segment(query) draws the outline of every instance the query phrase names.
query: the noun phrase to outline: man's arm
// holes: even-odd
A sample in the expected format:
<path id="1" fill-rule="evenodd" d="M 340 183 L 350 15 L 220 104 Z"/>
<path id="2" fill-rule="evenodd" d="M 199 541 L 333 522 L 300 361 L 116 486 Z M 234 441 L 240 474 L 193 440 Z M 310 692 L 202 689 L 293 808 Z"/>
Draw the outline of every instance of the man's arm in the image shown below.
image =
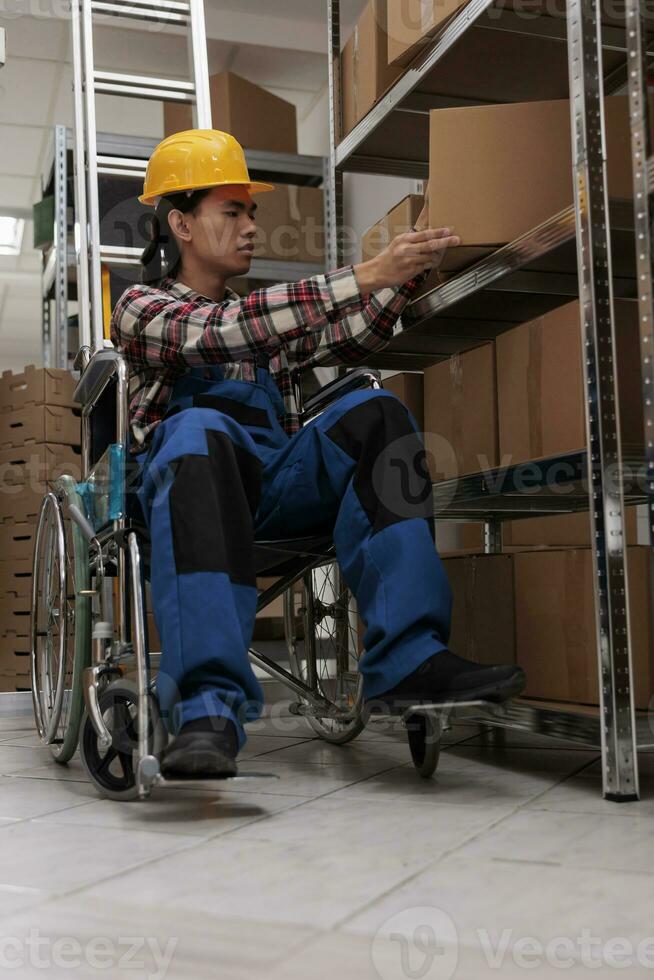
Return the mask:
<path id="1" fill-rule="evenodd" d="M 186 367 L 243 360 L 271 345 L 272 341 L 291 341 L 322 331 L 331 320 L 362 308 L 363 298 L 353 267 L 347 266 L 334 272 L 300 281 L 257 290 L 243 298 L 199 304 L 180 299 L 165 290 L 147 286 L 135 286 L 125 292 L 116 304 L 111 323 L 111 338 L 134 366 Z"/>
<path id="2" fill-rule="evenodd" d="M 293 366 L 306 367 L 325 359 L 327 363 L 355 363 L 366 357 L 369 352 L 385 347 L 393 337 L 395 325 L 408 302 L 433 269 L 437 270 L 448 247 L 459 244 L 459 238 L 450 234 L 450 228 L 426 229 L 427 209 L 427 204 L 414 229 L 405 235 L 397 236 L 379 256 L 354 268 L 364 300 L 360 309 L 346 309 L 345 314 L 329 323 L 320 334 L 283 342 Z M 387 288 L 381 288 L 382 283 L 387 283 Z"/>

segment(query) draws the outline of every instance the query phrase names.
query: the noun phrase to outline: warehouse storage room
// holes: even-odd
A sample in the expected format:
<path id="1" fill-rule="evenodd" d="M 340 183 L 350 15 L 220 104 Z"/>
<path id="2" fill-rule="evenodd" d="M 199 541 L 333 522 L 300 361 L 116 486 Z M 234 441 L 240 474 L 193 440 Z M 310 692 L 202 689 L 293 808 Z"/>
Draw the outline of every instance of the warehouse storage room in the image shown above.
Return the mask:
<path id="1" fill-rule="evenodd" d="M 654 288 L 654 99 L 650 61 L 654 20 L 642 0 L 81 0 L 15 2 L 0 8 L 0 781 L 0 975 L 161 980 L 473 980 L 489 977 L 646 977 L 654 972 Z"/>

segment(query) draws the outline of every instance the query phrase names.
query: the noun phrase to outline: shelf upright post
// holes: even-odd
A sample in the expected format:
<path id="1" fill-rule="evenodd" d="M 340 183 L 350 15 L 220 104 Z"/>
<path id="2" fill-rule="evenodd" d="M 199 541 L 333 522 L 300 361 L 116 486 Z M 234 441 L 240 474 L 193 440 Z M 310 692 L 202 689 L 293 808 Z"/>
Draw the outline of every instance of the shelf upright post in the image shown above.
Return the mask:
<path id="1" fill-rule="evenodd" d="M 330 140 L 328 166 L 324 186 L 326 201 L 327 226 L 326 230 L 327 264 L 329 269 L 339 268 L 344 262 L 343 235 L 343 171 L 336 166 L 336 147 L 342 136 L 341 59 L 340 51 L 341 45 L 340 0 L 327 0 L 328 32 L 328 88 L 329 110 L 329 134 Z"/>
<path id="2" fill-rule="evenodd" d="M 86 154 L 84 98 L 82 70 L 82 41 L 80 0 L 72 0 L 71 9 L 73 84 L 74 118 L 74 153 L 75 207 L 75 236 L 79 337 L 79 346 L 91 347 L 90 295 L 88 253 L 88 228 L 86 199 Z"/>
<path id="3" fill-rule="evenodd" d="M 583 366 L 586 397 L 587 456 L 594 566 L 595 602 L 600 695 L 603 797 L 621 802 L 638 798 L 636 735 L 629 622 L 627 575 L 624 530 L 624 502 L 617 376 L 607 179 L 599 0 L 568 0 L 567 15 L 572 145 Z"/>
<path id="4" fill-rule="evenodd" d="M 67 276 L 68 270 L 67 199 L 67 139 L 66 126 L 56 124 L 54 136 L 54 195 L 55 225 L 54 229 L 55 265 L 54 287 L 55 293 L 55 366 L 67 370 L 69 355 L 68 345 Z"/>
<path id="5" fill-rule="evenodd" d="M 43 361 L 44 367 L 48 368 L 53 367 L 52 355 L 51 332 L 51 319 L 50 300 L 48 295 L 42 295 L 42 339 Z"/>
<path id="6" fill-rule="evenodd" d="M 628 86 L 631 128 L 635 221 L 636 261 L 643 396 L 645 461 L 646 465 L 646 488 L 648 496 L 648 519 L 652 549 L 652 567 L 654 571 L 654 295 L 652 279 L 654 272 L 654 255 L 652 239 L 654 216 L 654 164 L 652 134 L 649 117 L 647 39 L 644 4 L 637 0 L 626 0 L 626 24 L 628 59 Z"/>

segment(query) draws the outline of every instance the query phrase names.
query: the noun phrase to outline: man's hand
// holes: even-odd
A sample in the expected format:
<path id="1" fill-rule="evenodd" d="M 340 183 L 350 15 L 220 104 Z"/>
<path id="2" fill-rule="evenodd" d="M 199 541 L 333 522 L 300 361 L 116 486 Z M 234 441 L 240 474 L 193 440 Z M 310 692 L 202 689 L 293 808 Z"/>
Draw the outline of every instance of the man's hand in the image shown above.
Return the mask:
<path id="1" fill-rule="evenodd" d="M 361 293 L 365 294 L 382 288 L 401 285 L 424 271 L 440 267 L 446 249 L 460 244 L 460 237 L 451 235 L 451 228 L 427 229 L 420 231 L 411 232 L 397 236 L 378 256 L 364 263 L 357 265 L 354 269 Z"/>

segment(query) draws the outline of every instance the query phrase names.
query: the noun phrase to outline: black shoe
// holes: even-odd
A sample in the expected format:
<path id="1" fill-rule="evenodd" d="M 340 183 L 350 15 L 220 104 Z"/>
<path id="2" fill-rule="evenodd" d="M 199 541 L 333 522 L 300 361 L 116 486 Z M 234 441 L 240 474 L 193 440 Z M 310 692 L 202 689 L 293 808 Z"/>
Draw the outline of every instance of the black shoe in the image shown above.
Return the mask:
<path id="1" fill-rule="evenodd" d="M 431 656 L 393 688 L 368 702 L 373 711 L 376 703 L 389 706 L 397 710 L 413 705 L 460 701 L 484 700 L 501 702 L 519 694 L 526 686 L 526 675 L 521 667 L 514 665 L 486 665 L 467 660 L 446 649 Z"/>
<path id="2" fill-rule="evenodd" d="M 236 758 L 239 746 L 239 739 L 233 722 L 219 718 L 204 718 L 190 722 L 183 726 L 179 733 L 163 751 L 160 760 L 160 769 L 164 779 L 224 779 L 237 775 Z"/>

